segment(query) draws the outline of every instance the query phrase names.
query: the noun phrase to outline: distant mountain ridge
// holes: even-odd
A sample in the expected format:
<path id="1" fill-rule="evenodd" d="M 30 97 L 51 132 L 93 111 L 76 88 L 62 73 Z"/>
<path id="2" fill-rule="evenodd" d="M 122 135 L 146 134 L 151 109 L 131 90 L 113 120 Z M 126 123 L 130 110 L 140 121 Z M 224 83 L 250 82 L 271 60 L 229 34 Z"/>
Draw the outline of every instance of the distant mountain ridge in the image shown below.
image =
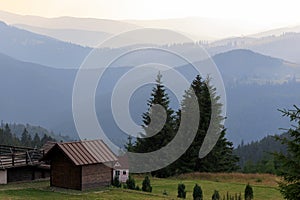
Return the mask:
<path id="1" fill-rule="evenodd" d="M 5 22 L 10 25 L 17 24 L 23 24 L 45 28 L 52 29 L 67 29 L 93 31 L 108 32 L 106 33 L 114 34 L 138 28 L 138 26 L 130 23 L 113 20 L 105 19 L 87 18 L 65 17 L 47 18 L 36 16 L 24 15 L 20 15 L 7 12 L 3 11 L 0 11 L 0 20 Z"/>
<path id="2" fill-rule="evenodd" d="M 246 49 L 238 49 L 215 55 L 213 58 L 217 66 L 221 66 L 219 69 L 221 72 L 225 81 L 234 80 L 247 82 L 248 81 L 257 82 L 254 80 L 261 81 L 269 82 L 276 81 L 287 81 L 295 75 L 300 77 L 300 65 L 296 65 L 280 59 L 268 56 L 263 55 Z"/>
<path id="3" fill-rule="evenodd" d="M 62 41 L 68 42 L 79 45 L 83 46 L 92 47 L 96 47 L 102 42 L 109 37 L 113 35 L 112 34 L 104 32 L 96 31 L 80 30 L 76 29 L 50 29 L 22 24 L 14 24 L 13 26 L 33 32 L 39 34 L 46 35 L 50 37 L 58 39 Z"/>
<path id="4" fill-rule="evenodd" d="M 0 47 L 0 53 L 6 54 L 19 60 L 37 63 L 43 65 L 49 66 L 57 68 L 78 68 L 81 63 L 91 49 L 77 45 L 60 41 L 49 37 L 37 34 L 27 31 L 10 26 L 7 25 L 1 21 L 0 26 L 0 36 L 1 40 Z"/>
<path id="5" fill-rule="evenodd" d="M 278 127 L 284 127 L 289 123 L 281 119 L 277 112 L 277 108 L 285 108 L 296 103 L 300 99 L 300 94 L 294 91 L 300 90 L 300 83 L 294 82 L 279 85 L 275 84 L 261 84 L 243 82 L 244 75 L 243 72 L 244 68 L 255 68 L 257 72 L 272 71 L 282 70 L 285 65 L 282 65 L 282 60 L 268 57 L 246 50 L 235 50 L 214 57 L 216 63 L 224 77 L 226 84 L 228 111 L 226 126 L 228 129 L 228 138 L 237 145 L 242 139 L 246 142 L 277 132 Z M 3 91 L 0 96 L 1 100 L 0 108 L 1 112 L 1 117 L 4 121 L 37 124 L 64 135 L 68 135 L 75 139 L 77 136 L 72 114 L 72 90 L 77 70 L 75 69 L 57 69 L 32 63 L 19 61 L 0 53 L 0 90 Z M 109 132 L 114 140 L 126 140 L 127 137 L 117 127 L 113 121 L 109 110 L 111 93 L 114 85 L 119 78 L 131 68 L 124 67 L 111 67 L 108 73 L 101 82 L 106 84 L 97 88 L 96 97 L 96 106 L 98 118 Z M 146 103 L 152 88 L 146 88 L 139 92 L 131 102 L 133 106 L 131 109 L 134 120 L 138 122 L 141 118 L 139 114 L 145 111 L 146 107 Z M 261 63 L 266 63 L 258 67 L 250 62 L 245 63 L 235 59 L 235 56 L 241 56 L 242 54 L 245 61 L 256 59 Z M 240 80 L 233 83 L 228 75 L 234 75 L 233 78 Z M 183 65 L 179 70 L 188 70 Z M 191 74 L 188 79 L 193 79 L 195 75 Z M 247 115 L 242 111 L 247 110 Z M 261 77 L 266 79 L 265 74 Z M 240 69 L 242 72 L 235 72 Z"/>
<path id="6" fill-rule="evenodd" d="M 67 42 L 64 42 L 47 36 L 41 35 L 7 25 L 4 23 L 0 23 L 0 29 L 1 35 L 0 52 L 15 58 L 19 60 L 37 63 L 43 65 L 58 68 L 79 68 L 83 61 L 92 49 L 93 48 L 84 47 Z M 295 66 L 299 65 L 290 61 L 299 59 L 299 54 L 297 46 L 300 42 L 300 34 L 294 34 L 288 34 L 278 37 L 267 39 L 261 39 L 257 40 L 248 38 L 245 39 L 241 38 L 236 39 L 234 38 L 209 44 L 202 43 L 211 55 L 214 55 L 232 50 L 247 49 L 270 56 L 275 58 L 279 57 L 280 59 L 285 60 L 285 65 Z M 189 57 L 193 57 L 194 61 L 198 61 L 199 53 L 196 48 L 198 44 L 175 44 L 173 45 L 156 46 L 158 47 L 177 52 L 184 55 L 188 53 Z M 104 48 L 99 50 L 104 58 L 112 57 L 113 58 L 123 52 L 126 52 L 126 49 L 112 48 Z M 134 59 L 143 60 L 149 59 L 148 57 L 137 57 Z M 162 60 L 170 58 L 161 57 Z M 174 63 L 173 66 L 179 66 Z M 260 44 L 259 40 L 263 40 Z M 289 48 L 290 45 L 293 48 Z M 239 58 L 235 58 L 237 61 Z M 283 48 L 287 50 L 282 50 Z"/>
<path id="7" fill-rule="evenodd" d="M 300 51 L 299 47 L 300 43 L 300 32 L 286 32 L 288 33 L 283 33 L 279 35 L 272 35 L 260 38 L 246 37 L 235 37 L 227 39 L 220 40 L 206 45 L 205 46 L 210 54 L 214 55 L 222 52 L 226 52 L 230 50 L 239 49 L 248 49 L 256 52 L 262 54 L 274 57 L 279 58 L 295 63 L 300 63 L 300 59 L 299 57 Z"/>

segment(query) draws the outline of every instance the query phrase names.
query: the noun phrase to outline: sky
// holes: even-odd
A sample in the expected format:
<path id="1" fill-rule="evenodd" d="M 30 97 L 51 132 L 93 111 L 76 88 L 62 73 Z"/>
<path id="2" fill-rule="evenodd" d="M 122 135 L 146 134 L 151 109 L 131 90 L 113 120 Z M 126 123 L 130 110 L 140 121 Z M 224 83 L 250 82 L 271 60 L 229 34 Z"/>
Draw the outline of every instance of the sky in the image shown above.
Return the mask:
<path id="1" fill-rule="evenodd" d="M 6 11 L 18 14 L 27 15 L 36 15 L 46 17 L 73 16 L 76 17 L 86 17 L 123 20 L 126 19 L 166 19 L 173 18 L 196 17 L 219 19 L 232 20 L 238 21 L 242 23 L 246 23 L 250 22 L 248 26 L 267 27 L 275 27 L 300 25 L 300 1 L 294 0 L 286 0 L 282 1 L 270 0 L 104 0 L 28 0 L 0 0 L 0 10 Z"/>

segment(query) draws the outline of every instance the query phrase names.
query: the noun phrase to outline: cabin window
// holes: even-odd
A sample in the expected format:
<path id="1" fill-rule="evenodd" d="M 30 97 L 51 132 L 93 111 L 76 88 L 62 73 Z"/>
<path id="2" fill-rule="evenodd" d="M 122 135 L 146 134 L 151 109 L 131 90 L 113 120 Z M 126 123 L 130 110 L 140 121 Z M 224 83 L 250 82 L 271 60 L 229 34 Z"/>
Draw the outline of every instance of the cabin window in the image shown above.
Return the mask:
<path id="1" fill-rule="evenodd" d="M 119 176 L 120 175 L 120 171 L 118 170 L 116 170 L 115 173 L 116 176 Z"/>
<path id="2" fill-rule="evenodd" d="M 123 171 L 123 175 L 126 175 L 126 171 Z"/>

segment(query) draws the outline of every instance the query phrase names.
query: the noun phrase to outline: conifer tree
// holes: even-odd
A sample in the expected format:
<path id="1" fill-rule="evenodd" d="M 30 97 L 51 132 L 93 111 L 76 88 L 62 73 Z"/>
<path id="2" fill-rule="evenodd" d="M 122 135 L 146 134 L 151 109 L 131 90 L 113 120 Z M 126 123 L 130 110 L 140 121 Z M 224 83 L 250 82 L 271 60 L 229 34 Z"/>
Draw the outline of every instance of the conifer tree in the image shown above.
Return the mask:
<path id="1" fill-rule="evenodd" d="M 150 180 L 148 176 L 146 176 L 142 183 L 142 191 L 148 192 L 152 192 L 152 187 L 150 183 Z"/>
<path id="2" fill-rule="evenodd" d="M 129 152 L 132 152 L 134 149 L 134 145 L 132 141 L 133 137 L 132 139 L 132 136 L 129 135 L 128 137 L 128 141 L 125 145 L 125 149 Z"/>
<path id="3" fill-rule="evenodd" d="M 174 132 L 175 121 L 174 116 L 174 111 L 170 108 L 169 103 L 170 103 L 168 95 L 164 86 L 162 82 L 162 74 L 158 73 L 155 86 L 152 91 L 151 96 L 148 102 L 148 111 L 143 114 L 143 125 L 144 133 L 141 133 L 141 137 L 137 138 L 136 144 L 134 146 L 132 151 L 142 153 L 151 152 L 157 150 L 167 145 L 173 138 L 175 133 Z M 161 177 L 167 177 L 171 175 L 171 171 L 169 167 L 164 168 L 150 173 L 154 176 Z M 156 124 L 163 123 L 161 122 L 165 122 L 161 130 L 157 130 Z M 167 118 L 164 120 L 164 116 Z M 144 137 L 147 136 L 147 138 Z"/>
<path id="4" fill-rule="evenodd" d="M 193 199 L 196 200 L 203 200 L 203 193 L 201 187 L 197 184 L 196 183 L 193 189 Z"/>
<path id="5" fill-rule="evenodd" d="M 245 199 L 246 200 L 252 200 L 254 196 L 253 194 L 253 190 L 251 186 L 250 187 L 249 182 L 246 186 L 245 191 L 245 195 L 244 193 Z"/>
<path id="6" fill-rule="evenodd" d="M 22 146 L 26 146 L 29 147 L 31 143 L 31 140 L 28 140 L 32 138 L 30 137 L 29 139 L 29 134 L 26 128 L 25 127 L 21 136 L 21 144 Z"/>
<path id="7" fill-rule="evenodd" d="M 177 197 L 180 198 L 181 198 L 185 199 L 186 198 L 186 194 L 185 185 L 183 183 L 179 183 L 181 184 L 178 184 L 178 189 L 177 187 L 178 193 Z"/>
<path id="8" fill-rule="evenodd" d="M 291 110 L 281 110 L 284 116 L 289 117 L 291 122 L 294 124 L 287 132 L 289 137 L 277 137 L 277 140 L 281 141 L 283 145 L 287 145 L 287 154 L 280 152 L 275 153 L 275 158 L 280 164 L 279 175 L 283 177 L 283 181 L 279 183 L 280 192 L 281 192 L 285 199 L 292 200 L 300 200 L 300 108 L 294 105 L 295 109 Z"/>
<path id="9" fill-rule="evenodd" d="M 39 135 L 37 133 L 34 135 L 33 142 L 32 140 L 33 147 L 37 147 L 37 148 L 41 146 L 41 144 L 39 143 L 41 143 Z"/>
<path id="10" fill-rule="evenodd" d="M 180 118 L 181 112 L 191 113 L 190 109 L 194 109 L 192 104 L 191 106 L 192 90 L 195 92 L 198 102 L 200 113 L 200 117 L 198 129 L 195 138 L 191 145 L 188 149 L 173 165 L 173 167 L 176 171 L 176 173 L 184 173 L 194 171 L 219 172 L 228 172 L 233 171 L 237 169 L 237 165 L 238 157 L 233 154 L 233 144 L 225 138 L 225 129 L 223 129 L 222 124 L 223 116 L 221 116 L 221 110 L 222 106 L 219 102 L 220 97 L 216 95 L 216 89 L 210 85 L 209 77 L 203 81 L 199 74 L 191 84 L 191 88 L 187 90 L 183 98 L 181 107 L 183 108 L 178 112 L 177 123 L 177 129 L 180 122 Z M 198 157 L 200 149 L 202 145 L 212 118 L 215 132 L 221 131 L 218 141 L 212 150 L 206 157 L 199 159 Z M 189 120 L 193 120 L 193 116 L 191 116 Z M 212 113 L 212 108 L 215 109 Z"/>
<path id="11" fill-rule="evenodd" d="M 214 192 L 212 196 L 212 200 L 220 200 L 220 196 L 218 191 L 216 190 L 214 190 Z M 237 200 L 237 198 L 235 199 Z"/>
<path id="12" fill-rule="evenodd" d="M 3 130 L 3 136 L 1 140 L 2 144 L 9 145 L 13 143 L 13 136 L 11 132 L 11 129 L 10 129 L 8 124 L 6 123 Z"/>

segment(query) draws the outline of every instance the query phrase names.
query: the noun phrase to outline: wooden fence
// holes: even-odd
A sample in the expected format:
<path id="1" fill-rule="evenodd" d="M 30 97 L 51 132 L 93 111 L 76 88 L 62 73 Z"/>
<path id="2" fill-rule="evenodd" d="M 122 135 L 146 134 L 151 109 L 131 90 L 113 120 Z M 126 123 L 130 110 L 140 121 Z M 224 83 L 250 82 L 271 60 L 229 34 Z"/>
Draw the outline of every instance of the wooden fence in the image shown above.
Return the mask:
<path id="1" fill-rule="evenodd" d="M 38 164 L 44 153 L 42 150 L 37 149 L 33 148 L 21 147 L 5 145 L 0 145 L 0 168 L 4 168 L 3 169 L 7 168 L 30 165 Z"/>

